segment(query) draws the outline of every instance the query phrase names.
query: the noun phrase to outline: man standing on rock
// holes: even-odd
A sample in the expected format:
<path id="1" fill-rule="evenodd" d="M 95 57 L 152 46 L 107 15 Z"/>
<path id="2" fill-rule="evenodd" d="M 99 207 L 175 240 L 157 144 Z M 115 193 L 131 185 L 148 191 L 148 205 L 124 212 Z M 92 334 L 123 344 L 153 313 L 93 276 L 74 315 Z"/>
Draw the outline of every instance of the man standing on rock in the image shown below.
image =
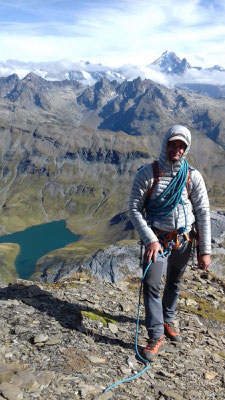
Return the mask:
<path id="1" fill-rule="evenodd" d="M 193 236 L 193 224 L 195 224 L 199 249 L 198 260 L 198 267 L 204 270 L 208 268 L 211 262 L 211 232 L 209 203 L 206 188 L 202 176 L 199 171 L 190 167 L 185 159 L 191 144 L 191 133 L 185 126 L 175 125 L 169 129 L 164 138 L 159 160 L 140 169 L 135 177 L 130 198 L 130 217 L 145 246 L 144 272 L 151 260 L 152 262 L 146 273 L 143 284 L 146 326 L 149 338 L 148 343 L 144 351 L 144 357 L 149 361 L 153 360 L 164 347 L 164 334 L 173 341 L 180 342 L 181 337 L 173 322 L 182 279 L 190 254 L 192 245 L 191 240 Z M 162 275 L 167 267 L 166 280 L 162 299 L 160 295 Z M 163 256 L 166 249 L 170 251 Z"/>

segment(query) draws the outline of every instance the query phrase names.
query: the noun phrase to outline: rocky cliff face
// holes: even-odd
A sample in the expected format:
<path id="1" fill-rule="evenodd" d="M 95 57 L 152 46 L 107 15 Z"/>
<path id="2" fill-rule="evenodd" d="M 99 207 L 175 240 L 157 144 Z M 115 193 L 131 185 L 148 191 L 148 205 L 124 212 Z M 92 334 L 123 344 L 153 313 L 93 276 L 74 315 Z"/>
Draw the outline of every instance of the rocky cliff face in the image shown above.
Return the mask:
<path id="1" fill-rule="evenodd" d="M 108 386 L 132 376 L 143 369 L 145 365 L 135 356 L 134 344 L 140 279 L 136 280 L 129 277 L 118 284 L 113 284 L 91 279 L 82 275 L 76 275 L 71 279 L 52 284 L 35 284 L 30 281 L 19 280 L 13 285 L 6 287 L 1 285 L 0 292 L 1 305 L 0 334 L 0 396 L 5 399 L 16 400 L 39 398 L 44 400 L 64 398 L 78 400 L 134 399 L 159 400 L 172 398 L 176 400 L 211 399 L 224 400 L 225 378 L 224 370 L 225 350 L 224 284 L 209 274 L 197 273 L 187 269 L 178 306 L 176 322 L 180 330 L 184 342 L 176 344 L 166 340 L 165 352 L 161 353 L 158 357 L 142 375 L 131 382 L 121 384 L 107 393 L 103 393 Z M 138 341 L 139 353 L 146 344 L 146 330 L 144 324 L 144 307 L 141 301 Z"/>

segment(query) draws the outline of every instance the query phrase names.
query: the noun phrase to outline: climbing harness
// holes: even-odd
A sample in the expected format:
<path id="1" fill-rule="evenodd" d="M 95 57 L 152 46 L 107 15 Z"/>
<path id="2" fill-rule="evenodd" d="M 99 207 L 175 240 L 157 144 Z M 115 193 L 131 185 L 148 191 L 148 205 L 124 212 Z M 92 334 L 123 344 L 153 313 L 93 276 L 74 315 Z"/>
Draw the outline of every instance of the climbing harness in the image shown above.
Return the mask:
<path id="1" fill-rule="evenodd" d="M 140 307 L 142 290 L 143 282 L 147 272 L 149 268 L 152 263 L 152 259 L 148 264 L 144 272 L 142 277 L 141 282 L 139 293 L 138 309 L 137 316 L 136 326 L 135 343 L 135 348 L 136 354 L 140 360 L 147 364 L 141 371 L 134 375 L 130 377 L 123 380 L 117 382 L 106 388 L 104 392 L 106 393 L 107 392 L 113 388 L 123 383 L 125 383 L 137 378 L 143 373 L 150 367 L 150 362 L 142 357 L 139 352 L 138 347 L 138 331 L 139 327 L 140 311 Z M 172 249 L 168 246 L 166 250 L 165 250 L 163 254 L 158 254 L 157 258 L 162 257 L 169 255 Z"/>
<path id="2" fill-rule="evenodd" d="M 164 232 L 159 230 L 159 232 L 155 233 L 160 243 L 164 245 L 165 248 L 169 247 L 168 246 L 168 244 L 169 242 L 172 249 L 173 250 L 177 250 L 182 243 L 179 239 L 181 237 L 186 241 L 192 242 L 193 240 L 187 232 L 183 231 L 183 228 L 181 228 L 170 232 L 164 233 Z"/>

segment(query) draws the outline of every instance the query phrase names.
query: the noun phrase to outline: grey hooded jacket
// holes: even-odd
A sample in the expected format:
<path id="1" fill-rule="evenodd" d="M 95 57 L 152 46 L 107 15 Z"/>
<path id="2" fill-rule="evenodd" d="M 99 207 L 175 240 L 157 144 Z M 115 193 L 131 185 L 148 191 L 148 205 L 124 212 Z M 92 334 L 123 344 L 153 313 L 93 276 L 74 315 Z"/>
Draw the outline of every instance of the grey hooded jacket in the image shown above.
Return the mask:
<path id="1" fill-rule="evenodd" d="M 196 169 L 190 170 L 190 177 L 189 190 L 185 187 L 182 194 L 182 198 L 184 206 L 180 203 L 165 219 L 160 219 L 156 217 L 150 221 L 148 219 L 148 212 L 145 218 L 144 207 L 148 208 L 148 202 L 145 204 L 147 192 L 152 185 L 154 180 L 152 163 L 140 169 L 137 173 L 134 181 L 129 202 L 130 218 L 135 228 L 146 246 L 158 240 L 151 227 L 155 227 L 165 232 L 171 232 L 185 226 L 185 212 L 186 214 L 186 231 L 190 232 L 193 223 L 195 222 L 198 234 L 199 254 L 211 254 L 211 235 L 210 212 L 208 196 L 202 175 Z M 188 129 L 179 125 L 174 125 L 165 135 L 159 159 L 159 168 L 163 174 L 153 191 L 151 197 L 153 199 L 160 195 L 165 189 L 178 171 L 190 148 L 191 142 L 191 135 Z M 171 162 L 167 156 L 167 143 L 169 138 L 177 135 L 182 136 L 187 144 L 187 148 L 179 161 Z"/>

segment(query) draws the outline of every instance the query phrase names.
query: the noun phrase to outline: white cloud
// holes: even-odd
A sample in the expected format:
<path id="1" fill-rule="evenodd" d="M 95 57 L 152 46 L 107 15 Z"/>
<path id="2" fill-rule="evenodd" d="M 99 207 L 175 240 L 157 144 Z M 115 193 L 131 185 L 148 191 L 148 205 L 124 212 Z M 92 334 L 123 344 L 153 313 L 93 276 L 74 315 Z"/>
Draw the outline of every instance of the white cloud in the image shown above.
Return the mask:
<path id="1" fill-rule="evenodd" d="M 145 65 L 139 66 L 128 64 L 126 64 L 119 68 L 109 68 L 103 65 L 86 63 L 83 61 L 73 63 L 73 62 L 67 60 L 63 60 L 59 62 L 43 62 L 39 63 L 31 62 L 21 62 L 13 60 L 9 60 L 4 63 L 0 62 L 0 76 L 7 76 L 11 74 L 16 73 L 19 77 L 21 79 L 31 71 L 32 71 L 46 79 L 53 80 L 57 80 L 68 79 L 68 71 L 80 71 L 83 76 L 82 80 L 79 72 L 78 75 L 81 82 L 92 85 L 96 82 L 96 73 L 101 73 L 109 79 L 116 79 L 120 82 L 124 79 L 132 80 L 141 77 L 141 79 L 150 79 L 155 82 L 159 83 L 172 89 L 176 84 L 189 83 L 209 84 L 218 85 L 225 85 L 225 71 L 207 70 L 199 69 L 187 69 L 185 73 L 181 75 L 171 74 L 166 75 L 159 71 L 159 67 L 150 65 L 147 68 Z M 94 77 L 90 76 L 92 72 L 95 72 Z M 74 76 L 76 79 L 76 72 Z"/>
<path id="2" fill-rule="evenodd" d="M 216 70 L 212 71 L 202 70 L 198 70 L 190 69 L 181 77 L 177 77 L 177 83 L 183 83 L 181 82 L 188 83 L 198 83 L 209 84 L 220 85 L 225 84 L 225 72 L 216 71 Z"/>
<path id="3" fill-rule="evenodd" d="M 188 2 L 180 2 L 180 0 L 117 0 L 110 2 L 97 0 L 89 1 L 85 0 L 73 2 L 67 0 L 63 1 L 49 0 L 44 1 L 30 0 L 0 1 L 0 10 L 6 10 L 13 15 L 7 20 L 6 11 L 0 19 L 1 45 L 0 44 L 1 57 L 25 60 L 42 61 L 55 60 L 64 58 L 76 61 L 82 59 L 115 66 L 120 66 L 128 63 L 140 65 L 148 64 L 157 58 L 167 49 L 175 52 L 180 57 L 186 57 L 190 63 L 194 65 L 211 66 L 215 64 L 225 65 L 225 55 L 224 51 L 225 39 L 225 27 L 224 23 L 225 13 L 224 6 L 212 1 L 189 0 Z"/>
<path id="4" fill-rule="evenodd" d="M 221 85 L 225 85 L 225 71 L 217 71 L 199 70 L 192 68 L 187 70 L 184 74 L 180 75 L 166 75 L 160 72 L 159 70 L 150 68 L 143 67 L 142 70 L 145 74 L 147 78 L 152 80 L 165 86 L 169 88 L 174 88 L 177 84 L 192 83 L 204 84 Z"/>

